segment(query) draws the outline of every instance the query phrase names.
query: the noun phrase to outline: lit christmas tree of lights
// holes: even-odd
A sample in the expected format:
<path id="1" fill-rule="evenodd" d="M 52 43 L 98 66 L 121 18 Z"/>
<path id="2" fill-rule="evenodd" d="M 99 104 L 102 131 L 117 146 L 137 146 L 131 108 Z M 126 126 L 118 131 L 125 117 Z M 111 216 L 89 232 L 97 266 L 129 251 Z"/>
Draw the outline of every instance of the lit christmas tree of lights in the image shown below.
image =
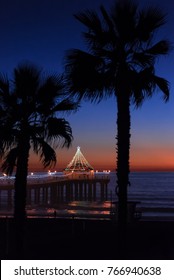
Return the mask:
<path id="1" fill-rule="evenodd" d="M 82 153 L 79 146 L 78 145 L 76 153 L 71 161 L 67 166 L 65 170 L 66 171 L 83 172 L 87 172 L 95 169 L 88 163 L 88 162 Z"/>

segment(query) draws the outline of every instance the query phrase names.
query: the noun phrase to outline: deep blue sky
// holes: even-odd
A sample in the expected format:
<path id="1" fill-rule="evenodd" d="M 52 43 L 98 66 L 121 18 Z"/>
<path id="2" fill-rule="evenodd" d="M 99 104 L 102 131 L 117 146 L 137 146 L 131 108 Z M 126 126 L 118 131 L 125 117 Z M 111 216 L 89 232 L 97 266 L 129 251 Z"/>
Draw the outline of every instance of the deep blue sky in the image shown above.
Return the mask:
<path id="1" fill-rule="evenodd" d="M 73 48 L 85 48 L 81 33 L 84 29 L 82 25 L 73 17 L 73 14 L 83 10 L 93 8 L 97 10 L 102 2 L 108 8 L 114 0 L 26 0 L 0 0 L 0 35 L 1 39 L 0 50 L 0 72 L 5 72 L 10 76 L 15 66 L 20 62 L 26 60 L 33 62 L 44 68 L 46 72 L 61 72 L 63 68 L 63 58 L 66 50 Z M 163 76 L 170 82 L 171 92 L 171 97 L 168 103 L 164 104 L 161 93 L 155 94 L 151 100 L 147 100 L 143 105 L 141 109 L 135 110 L 132 107 L 132 117 L 131 162 L 134 167 L 155 167 L 174 168 L 174 82 L 174 52 L 170 56 L 160 59 L 157 65 L 157 74 Z M 63 167 L 71 158 L 75 152 L 78 145 L 81 146 L 82 151 L 94 168 L 98 168 L 101 162 L 102 167 L 113 168 L 115 164 L 115 146 L 116 124 L 116 103 L 115 98 L 102 102 L 98 105 L 87 103 L 83 103 L 80 110 L 76 114 L 67 117 L 71 124 L 73 131 L 74 141 L 72 147 L 69 151 L 65 150 L 58 152 L 58 167 Z M 165 27 L 160 32 L 162 38 L 167 38 L 174 42 L 174 2 L 169 0 L 162 1 L 156 0 L 150 0 L 149 4 L 159 6 L 168 13 L 168 21 Z M 144 0 L 139 2 L 141 6 L 148 5 L 148 1 Z"/>

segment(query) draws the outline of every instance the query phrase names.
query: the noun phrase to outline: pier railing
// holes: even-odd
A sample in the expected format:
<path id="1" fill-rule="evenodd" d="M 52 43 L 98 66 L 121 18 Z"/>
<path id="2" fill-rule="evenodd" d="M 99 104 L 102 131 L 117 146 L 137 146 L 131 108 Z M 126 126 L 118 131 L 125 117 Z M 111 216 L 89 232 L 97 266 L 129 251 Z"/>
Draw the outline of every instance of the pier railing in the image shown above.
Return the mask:
<path id="1" fill-rule="evenodd" d="M 87 180 L 91 181 L 94 180 L 108 180 L 109 182 L 109 174 L 105 173 L 95 174 L 93 176 L 89 176 L 85 174 L 81 174 L 78 176 L 73 176 L 72 172 L 71 174 L 61 175 L 54 175 L 54 174 L 35 176 L 33 175 L 29 175 L 27 179 L 27 185 L 32 185 L 43 184 L 66 181 L 78 180 L 82 181 Z M 0 177 L 0 187 L 3 186 L 12 186 L 14 185 L 15 177 L 13 176 L 2 176 L 4 177 Z"/>

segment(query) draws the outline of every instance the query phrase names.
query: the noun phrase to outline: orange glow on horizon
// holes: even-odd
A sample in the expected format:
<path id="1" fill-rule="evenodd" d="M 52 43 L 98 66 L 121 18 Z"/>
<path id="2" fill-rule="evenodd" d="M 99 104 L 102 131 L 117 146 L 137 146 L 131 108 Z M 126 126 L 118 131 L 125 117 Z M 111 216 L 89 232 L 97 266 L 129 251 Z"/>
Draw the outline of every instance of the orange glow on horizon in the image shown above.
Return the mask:
<path id="1" fill-rule="evenodd" d="M 149 149 L 141 149 L 135 148 L 131 149 L 130 158 L 130 170 L 133 171 L 174 171 L 174 149 L 172 152 L 169 148 L 164 150 L 160 147 L 156 147 L 156 149 L 147 147 Z M 83 149 L 82 147 L 82 152 L 89 163 L 93 166 L 94 170 L 107 170 L 116 171 L 116 153 L 113 153 L 113 149 L 101 150 L 103 151 L 88 149 Z M 51 168 L 55 170 L 62 171 L 68 164 L 74 155 L 76 150 L 73 149 L 75 148 L 67 150 L 65 149 L 58 151 L 57 156 L 57 162 L 56 166 Z M 29 172 L 36 171 L 48 171 L 48 168 L 44 169 L 38 157 L 32 154 L 31 154 L 29 162 Z"/>
<path id="2" fill-rule="evenodd" d="M 170 147 L 165 147 L 165 150 L 163 147 L 156 145 L 148 147 L 144 148 L 135 148 L 131 150 L 131 164 L 132 170 L 142 171 L 174 171 L 174 150 Z"/>

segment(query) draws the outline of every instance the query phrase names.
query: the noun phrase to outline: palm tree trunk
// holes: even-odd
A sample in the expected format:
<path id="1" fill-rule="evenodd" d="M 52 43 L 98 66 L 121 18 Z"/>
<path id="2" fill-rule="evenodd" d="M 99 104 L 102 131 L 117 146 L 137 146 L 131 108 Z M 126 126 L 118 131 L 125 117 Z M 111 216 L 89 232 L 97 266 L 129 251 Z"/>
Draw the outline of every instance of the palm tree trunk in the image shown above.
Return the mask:
<path id="1" fill-rule="evenodd" d="M 117 184 L 118 206 L 118 222 L 120 234 L 122 237 L 122 239 L 124 239 L 123 237 L 126 233 L 127 223 L 127 189 L 129 182 L 129 160 L 130 138 L 130 105 L 129 94 L 122 91 L 119 93 L 117 90 L 117 106 L 118 110 L 117 117 Z"/>
<path id="2" fill-rule="evenodd" d="M 22 144 L 19 144 L 19 149 L 20 153 L 18 157 L 17 164 L 15 180 L 15 193 L 14 212 L 14 218 L 17 220 L 25 219 L 26 217 L 26 195 L 27 183 L 28 167 L 29 151 L 30 147 L 28 139 L 25 141 L 24 137 L 22 140 Z"/>
<path id="3" fill-rule="evenodd" d="M 19 258 L 23 257 L 24 250 L 24 237 L 25 231 L 26 209 L 26 203 L 27 183 L 28 163 L 30 146 L 28 137 L 27 137 L 23 134 L 18 147 L 20 152 L 19 152 L 16 171 L 15 182 L 14 186 L 15 186 L 14 208 L 15 231 L 14 241 L 15 243 L 14 247 L 15 257 Z"/>

